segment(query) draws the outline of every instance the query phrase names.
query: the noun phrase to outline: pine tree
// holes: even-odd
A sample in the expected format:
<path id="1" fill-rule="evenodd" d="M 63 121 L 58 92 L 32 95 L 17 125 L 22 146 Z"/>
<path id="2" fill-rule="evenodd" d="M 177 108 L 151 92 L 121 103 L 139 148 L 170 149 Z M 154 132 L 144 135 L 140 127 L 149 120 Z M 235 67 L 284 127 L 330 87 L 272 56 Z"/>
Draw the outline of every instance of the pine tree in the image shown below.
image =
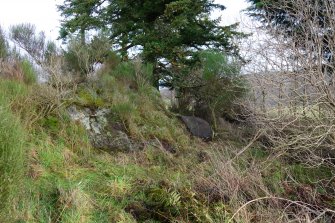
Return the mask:
<path id="1" fill-rule="evenodd" d="M 236 31 L 237 23 L 230 26 L 224 26 L 220 25 L 220 19 L 211 19 L 210 15 L 213 10 L 224 10 L 225 6 L 218 4 L 214 4 L 214 0 L 99 0 L 87 0 L 83 1 L 73 0 L 67 0 L 59 8 L 64 18 L 61 31 L 61 37 L 66 39 L 69 34 L 78 33 L 82 34 L 86 31 L 91 30 L 103 30 L 108 32 L 114 48 L 126 59 L 128 54 L 128 49 L 133 49 L 140 54 L 145 63 L 151 63 L 155 65 L 155 83 L 156 87 L 161 76 L 170 76 L 170 80 L 177 79 L 178 73 L 178 69 L 184 66 L 188 66 L 194 62 L 196 53 L 205 49 L 214 49 L 223 51 L 229 55 L 238 55 L 238 47 L 231 41 L 236 37 L 244 36 Z"/>

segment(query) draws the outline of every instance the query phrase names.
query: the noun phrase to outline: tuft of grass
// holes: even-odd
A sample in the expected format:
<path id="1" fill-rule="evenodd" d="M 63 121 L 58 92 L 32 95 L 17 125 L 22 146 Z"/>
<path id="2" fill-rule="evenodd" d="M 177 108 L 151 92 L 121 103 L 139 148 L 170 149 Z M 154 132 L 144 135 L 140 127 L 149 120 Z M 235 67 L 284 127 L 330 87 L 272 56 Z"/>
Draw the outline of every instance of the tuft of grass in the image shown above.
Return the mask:
<path id="1" fill-rule="evenodd" d="M 0 77 L 0 96 L 1 106 L 4 107 L 9 106 L 17 99 L 23 95 L 25 95 L 28 93 L 27 88 L 24 84 L 11 80 L 1 79 Z"/>
<path id="2" fill-rule="evenodd" d="M 33 66 L 28 60 L 24 59 L 20 64 L 22 69 L 24 81 L 27 85 L 33 84 L 37 82 L 37 74 Z"/>
<path id="3" fill-rule="evenodd" d="M 82 106 L 93 107 L 103 107 L 105 103 L 104 102 L 102 98 L 98 95 L 96 90 L 85 87 L 80 87 L 77 93 L 78 97 L 77 103 Z"/>

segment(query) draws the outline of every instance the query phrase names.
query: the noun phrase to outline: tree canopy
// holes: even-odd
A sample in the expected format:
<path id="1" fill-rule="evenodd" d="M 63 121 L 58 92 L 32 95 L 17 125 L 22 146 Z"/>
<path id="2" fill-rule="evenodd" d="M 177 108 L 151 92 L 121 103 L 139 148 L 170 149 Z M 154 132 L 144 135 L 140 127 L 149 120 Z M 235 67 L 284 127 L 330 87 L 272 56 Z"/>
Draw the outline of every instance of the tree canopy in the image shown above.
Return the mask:
<path id="1" fill-rule="evenodd" d="M 83 0 L 85 1 L 77 0 L 64 0 L 63 4 L 58 6 L 58 10 L 60 11 L 62 16 L 63 16 L 64 20 L 61 27 L 60 34 L 60 38 L 66 38 L 70 33 L 74 33 L 78 32 L 84 43 L 85 39 L 85 32 L 89 30 L 102 25 L 96 15 L 99 14 L 99 6 L 104 2 L 99 0 Z"/>
<path id="2" fill-rule="evenodd" d="M 86 0 L 82 1 L 74 0 L 65 0 L 63 4 L 58 7 L 64 18 L 61 31 L 61 36 L 64 40 L 71 34 L 81 33 L 81 35 L 90 30 L 103 31 L 107 33 L 113 44 L 114 49 L 118 51 L 124 59 L 127 58 L 128 50 L 131 49 L 141 55 L 144 62 L 153 63 L 155 66 L 155 72 L 173 77 L 174 75 L 171 68 L 178 68 L 190 63 L 195 59 L 194 55 L 198 52 L 205 49 L 214 49 L 223 51 L 229 55 L 238 55 L 238 47 L 231 41 L 236 37 L 243 35 L 236 31 L 237 24 L 226 26 L 220 25 L 220 19 L 211 19 L 211 12 L 214 10 L 224 10 L 225 6 L 218 4 L 214 4 L 214 0 Z M 156 84 L 160 77 L 156 75 Z"/>
<path id="3" fill-rule="evenodd" d="M 270 25 L 279 29 L 285 30 L 286 35 L 294 35 L 298 33 L 306 31 L 303 26 L 308 22 L 308 20 L 316 19 L 319 26 L 323 28 L 329 27 L 330 19 L 328 15 L 333 5 L 332 1 L 326 0 L 308 0 L 304 1 L 305 8 L 309 8 L 308 14 L 301 7 L 300 3 L 290 0 L 247 0 L 253 5 L 248 8 L 249 14 L 250 15 L 256 18 L 260 21 L 265 25 Z"/>

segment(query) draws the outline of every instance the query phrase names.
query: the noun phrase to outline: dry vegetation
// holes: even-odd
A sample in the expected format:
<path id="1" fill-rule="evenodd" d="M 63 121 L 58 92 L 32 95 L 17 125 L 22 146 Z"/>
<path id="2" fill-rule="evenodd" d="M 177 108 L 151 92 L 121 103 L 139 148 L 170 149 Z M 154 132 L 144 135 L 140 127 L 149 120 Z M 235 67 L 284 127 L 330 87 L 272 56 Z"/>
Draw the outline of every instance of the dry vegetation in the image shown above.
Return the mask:
<path id="1" fill-rule="evenodd" d="M 114 55 L 110 55 L 109 60 L 94 78 L 84 78 L 78 73 L 91 71 L 90 56 L 77 45 L 71 49 L 74 55 L 85 55 L 77 73 L 73 72 L 60 52 L 54 50 L 45 56 L 51 45 L 41 36 L 23 46 L 34 60 L 49 76 L 49 80 L 43 84 L 35 82 L 37 75 L 33 65 L 26 59 L 10 56 L 0 62 L 0 200 L 0 222 L 125 222 L 228 222 L 334 222 L 335 218 L 335 153 L 334 149 L 335 141 L 335 98 L 333 64 L 324 60 L 324 37 L 315 17 L 316 5 L 306 4 L 304 0 L 288 1 L 281 0 L 283 7 L 293 7 L 297 17 L 306 22 L 303 35 L 294 36 L 294 40 L 285 38 L 275 28 L 267 27 L 266 34 L 260 34 L 259 44 L 249 48 L 250 57 L 257 57 L 259 63 L 253 63 L 250 67 L 248 79 L 250 84 L 249 97 L 239 101 L 235 106 L 239 108 L 234 122 L 221 119 L 216 120 L 216 138 L 211 142 L 204 142 L 190 136 L 172 112 L 166 109 L 156 90 L 149 84 L 153 68 L 138 61 L 122 62 Z M 142 148 L 129 152 L 105 151 L 92 148 L 87 133 L 80 124 L 70 120 L 65 108 L 73 104 L 81 106 L 110 108 L 113 112 L 113 120 L 124 127 L 131 138 L 141 143 Z M 325 4 L 329 25 L 335 29 L 335 3 L 327 0 Z M 335 47 L 334 39 L 330 34 L 326 37 L 329 47 Z M 27 43 L 26 37 L 17 35 L 16 39 L 20 44 Z M 33 48 L 35 43 L 41 48 Z"/>

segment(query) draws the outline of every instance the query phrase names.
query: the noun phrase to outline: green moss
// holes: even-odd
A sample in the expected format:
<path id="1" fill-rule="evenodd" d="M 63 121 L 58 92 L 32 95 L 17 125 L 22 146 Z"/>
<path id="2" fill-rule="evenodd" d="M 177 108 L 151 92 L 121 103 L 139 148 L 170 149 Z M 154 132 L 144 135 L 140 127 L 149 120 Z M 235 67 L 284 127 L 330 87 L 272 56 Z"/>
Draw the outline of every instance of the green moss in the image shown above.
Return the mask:
<path id="1" fill-rule="evenodd" d="M 104 100 L 100 97 L 99 96 L 96 90 L 85 87 L 80 87 L 77 93 L 77 98 L 78 96 L 76 103 L 77 103 L 82 106 L 93 107 L 103 107 L 105 104 Z"/>

